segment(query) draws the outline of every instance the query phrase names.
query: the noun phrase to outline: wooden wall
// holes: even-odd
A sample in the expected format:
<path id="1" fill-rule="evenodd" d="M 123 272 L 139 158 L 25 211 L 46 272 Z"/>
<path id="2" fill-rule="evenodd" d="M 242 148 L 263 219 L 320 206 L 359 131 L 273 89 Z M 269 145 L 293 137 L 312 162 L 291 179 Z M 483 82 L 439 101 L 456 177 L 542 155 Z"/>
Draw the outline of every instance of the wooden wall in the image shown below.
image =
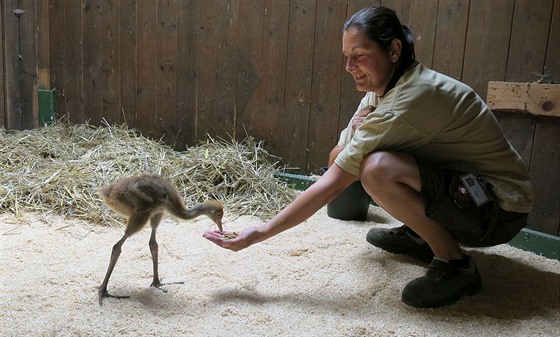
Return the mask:
<path id="1" fill-rule="evenodd" d="M 161 138 L 181 149 L 205 139 L 206 135 L 242 138 L 248 135 L 265 142 L 267 149 L 303 174 L 315 173 L 326 164 L 328 153 L 358 104 L 362 94 L 357 92 L 350 76 L 345 73 L 341 47 L 341 29 L 346 18 L 364 6 L 380 4 L 394 9 L 415 34 L 417 58 L 427 66 L 463 81 L 485 98 L 488 81 L 534 82 L 540 78 L 537 74 L 549 73 L 554 83 L 560 83 L 560 0 L 230 0 L 4 0 L 0 6 L 0 16 L 3 40 L 1 53 L 3 90 L 0 95 L 4 102 L 0 109 L 0 127 L 17 129 L 37 127 L 36 88 L 55 89 L 58 115 L 76 123 L 124 123 L 153 138 Z M 498 111 L 496 115 L 508 137 L 529 165 L 537 190 L 537 208 L 531 224 L 547 233 L 559 235 L 559 147 L 558 118 Z M 26 10 L 23 14 L 15 15 L 15 8 Z"/>

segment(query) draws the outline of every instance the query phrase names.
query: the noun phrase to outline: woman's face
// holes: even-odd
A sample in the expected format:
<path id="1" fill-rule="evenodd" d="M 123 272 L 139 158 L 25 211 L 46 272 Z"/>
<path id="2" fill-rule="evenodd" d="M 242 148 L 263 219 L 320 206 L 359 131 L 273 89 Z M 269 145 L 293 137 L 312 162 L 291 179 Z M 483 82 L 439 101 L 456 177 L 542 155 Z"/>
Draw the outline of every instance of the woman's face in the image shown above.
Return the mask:
<path id="1" fill-rule="evenodd" d="M 343 35 L 342 41 L 343 47 L 342 53 L 347 57 L 346 69 L 353 77 L 358 91 L 366 92 L 371 91 L 375 93 L 379 96 L 382 96 L 395 70 L 394 62 L 398 61 L 398 55 L 395 59 L 395 53 L 386 51 L 381 48 L 378 43 L 371 40 L 362 32 L 354 28 L 349 28 Z M 401 55 L 399 49 L 397 54 Z"/>

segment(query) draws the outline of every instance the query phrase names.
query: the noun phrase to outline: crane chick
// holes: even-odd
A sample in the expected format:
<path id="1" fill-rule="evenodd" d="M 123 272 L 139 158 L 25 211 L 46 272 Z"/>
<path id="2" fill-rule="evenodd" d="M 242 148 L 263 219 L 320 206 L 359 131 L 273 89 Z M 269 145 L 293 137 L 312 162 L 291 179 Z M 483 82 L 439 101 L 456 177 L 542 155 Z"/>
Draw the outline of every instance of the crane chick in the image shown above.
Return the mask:
<path id="1" fill-rule="evenodd" d="M 217 226 L 222 232 L 223 204 L 216 200 L 208 200 L 189 209 L 185 207 L 182 199 L 177 189 L 167 181 L 158 176 L 143 175 L 128 178 L 101 188 L 98 193 L 106 205 L 113 210 L 128 219 L 124 235 L 113 247 L 109 265 L 105 278 L 98 291 L 100 306 L 104 297 L 121 298 L 126 298 L 130 296 L 117 296 L 109 294 L 107 290 L 108 281 L 120 255 L 122 246 L 128 237 L 140 231 L 149 221 L 151 226 L 151 235 L 149 243 L 153 264 L 153 280 L 151 286 L 159 288 L 163 285 L 160 281 L 158 273 L 158 245 L 156 239 L 156 230 L 163 216 L 166 211 L 181 219 L 192 219 L 201 215 L 207 215 Z"/>

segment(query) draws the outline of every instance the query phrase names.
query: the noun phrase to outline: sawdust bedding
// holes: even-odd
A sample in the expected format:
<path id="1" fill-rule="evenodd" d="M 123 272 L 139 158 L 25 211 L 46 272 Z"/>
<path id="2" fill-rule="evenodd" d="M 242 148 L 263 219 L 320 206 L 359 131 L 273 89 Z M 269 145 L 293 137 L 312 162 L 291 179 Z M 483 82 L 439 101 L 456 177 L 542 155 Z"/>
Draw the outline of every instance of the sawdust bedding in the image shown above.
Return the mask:
<path id="1" fill-rule="evenodd" d="M 158 230 L 160 249 L 160 274 L 163 282 L 186 281 L 182 284 L 165 286 L 167 293 L 149 287 L 153 270 L 148 246 L 149 228 L 127 240 L 109 284 L 109 291 L 116 295 L 131 295 L 128 299 L 105 299 L 102 306 L 98 305 L 97 289 L 106 271 L 112 245 L 122 236 L 122 228 L 94 225 L 84 220 L 45 213 L 23 213 L 17 218 L 8 212 L 0 214 L 0 306 L 0 336 L 493 336 L 557 336 L 560 319 L 560 262 L 504 245 L 483 249 L 469 249 L 477 262 L 483 278 L 482 292 L 448 307 L 422 310 L 409 307 L 400 301 L 400 292 L 407 282 L 423 273 L 426 266 L 406 257 L 395 256 L 368 245 L 364 239 L 368 229 L 374 226 L 393 227 L 397 222 L 380 209 L 372 206 L 366 222 L 341 221 L 329 218 L 324 208 L 304 223 L 269 240 L 236 253 L 221 249 L 203 238 L 201 233 L 215 227 L 208 218 L 182 222 L 167 217 Z M 237 230 L 262 223 L 257 217 L 233 217 L 226 214 L 225 225 L 228 230 Z"/>

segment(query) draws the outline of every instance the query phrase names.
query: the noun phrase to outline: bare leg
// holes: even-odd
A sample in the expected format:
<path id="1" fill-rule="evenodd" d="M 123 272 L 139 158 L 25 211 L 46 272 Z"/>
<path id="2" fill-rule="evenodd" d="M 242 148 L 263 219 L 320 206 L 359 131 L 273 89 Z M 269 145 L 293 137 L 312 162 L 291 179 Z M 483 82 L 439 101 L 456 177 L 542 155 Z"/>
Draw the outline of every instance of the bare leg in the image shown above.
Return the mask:
<path id="1" fill-rule="evenodd" d="M 149 244 L 150 249 L 152 257 L 153 265 L 153 279 L 151 287 L 156 287 L 164 292 L 168 292 L 166 290 L 159 288 L 163 285 L 168 284 L 181 284 L 185 282 L 161 283 L 159 278 L 158 269 L 158 244 L 156 240 L 156 230 L 162 218 L 163 214 L 162 212 L 151 217 L 151 227 L 152 229 Z"/>
<path id="2" fill-rule="evenodd" d="M 107 288 L 108 282 L 114 268 L 120 255 L 121 251 L 121 247 L 128 237 L 126 233 L 113 247 L 109 266 L 105 277 L 103 282 L 99 288 L 98 292 L 99 300 L 99 305 L 102 305 L 102 301 L 104 297 L 119 298 L 127 298 L 130 296 L 115 296 L 108 293 Z"/>
<path id="3" fill-rule="evenodd" d="M 362 165 L 361 180 L 366 190 L 379 205 L 394 217 L 404 223 L 424 239 L 428 244 L 436 257 L 449 260 L 462 258 L 463 254 L 457 242 L 444 226 L 432 220 L 425 215 L 425 205 L 419 194 L 421 189 L 420 174 L 415 159 L 409 155 L 391 152 L 376 152 L 367 156 Z"/>

